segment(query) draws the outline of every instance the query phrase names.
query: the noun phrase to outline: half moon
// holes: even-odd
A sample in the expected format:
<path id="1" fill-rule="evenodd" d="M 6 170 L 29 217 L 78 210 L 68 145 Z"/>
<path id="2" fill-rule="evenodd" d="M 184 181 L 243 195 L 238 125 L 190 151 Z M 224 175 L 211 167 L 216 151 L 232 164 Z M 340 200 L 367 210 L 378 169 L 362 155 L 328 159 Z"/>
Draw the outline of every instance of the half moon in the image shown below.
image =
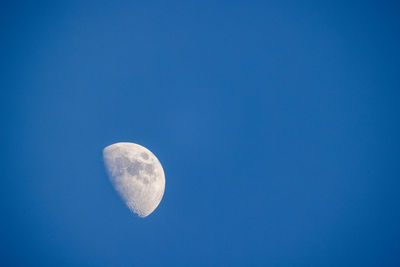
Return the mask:
<path id="1" fill-rule="evenodd" d="M 135 143 L 121 142 L 106 147 L 103 151 L 103 157 L 106 169 L 111 182 L 118 193 L 131 211 L 141 217 L 145 217 L 152 213 L 158 206 L 163 196 L 165 188 L 165 175 L 162 167 L 159 161 L 151 151 L 144 147 Z"/>

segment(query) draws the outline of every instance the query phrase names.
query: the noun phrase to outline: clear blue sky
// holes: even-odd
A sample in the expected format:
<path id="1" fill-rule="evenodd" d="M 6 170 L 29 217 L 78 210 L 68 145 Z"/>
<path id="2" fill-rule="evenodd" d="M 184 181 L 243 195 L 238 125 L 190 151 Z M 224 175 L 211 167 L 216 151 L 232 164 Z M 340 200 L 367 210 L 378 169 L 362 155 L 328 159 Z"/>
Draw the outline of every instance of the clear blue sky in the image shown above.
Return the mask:
<path id="1" fill-rule="evenodd" d="M 181 266 L 400 266 L 400 181 L 399 144 L 400 8 L 398 1 L 328 1 L 66 1 L 30 2 L 4 1 L 0 9 L 1 85 L 1 172 L 0 189 L 1 225 L 0 232 L 1 266 L 144 266 L 148 265 Z M 118 141 L 134 142 L 149 148 L 163 164 L 166 176 L 166 189 L 163 200 L 155 212 L 145 219 L 134 217 L 119 198 L 107 178 L 102 161 L 102 148 Z"/>

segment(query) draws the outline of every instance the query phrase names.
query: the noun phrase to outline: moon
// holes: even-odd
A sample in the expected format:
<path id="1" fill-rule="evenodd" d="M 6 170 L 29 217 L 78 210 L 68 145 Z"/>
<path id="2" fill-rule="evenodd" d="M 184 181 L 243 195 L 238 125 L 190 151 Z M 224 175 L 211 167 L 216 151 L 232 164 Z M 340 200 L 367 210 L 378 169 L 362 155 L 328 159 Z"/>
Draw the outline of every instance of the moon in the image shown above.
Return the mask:
<path id="1" fill-rule="evenodd" d="M 103 153 L 103 157 L 106 169 L 110 180 L 116 190 L 131 211 L 140 217 L 144 218 L 153 212 L 159 204 L 163 196 L 165 188 L 165 176 L 164 171 L 159 161 L 151 151 L 144 147 L 135 143 L 121 142 L 110 145 L 104 148 Z"/>

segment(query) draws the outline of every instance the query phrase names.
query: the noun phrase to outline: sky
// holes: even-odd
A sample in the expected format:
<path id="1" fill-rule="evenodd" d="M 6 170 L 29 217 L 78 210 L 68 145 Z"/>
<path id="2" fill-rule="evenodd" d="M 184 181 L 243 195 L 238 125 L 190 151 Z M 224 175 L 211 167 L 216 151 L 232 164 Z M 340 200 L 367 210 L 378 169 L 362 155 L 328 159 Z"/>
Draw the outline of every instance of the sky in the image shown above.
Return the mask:
<path id="1" fill-rule="evenodd" d="M 3 1 L 0 11 L 0 123 L 1 166 L 0 191 L 1 222 L 0 233 L 0 265 L 5 266 L 400 266 L 400 141 L 399 103 L 400 91 L 400 6 L 398 1 L 340 1 Z M 120 199 L 107 177 L 102 158 L 102 148 L 117 142 L 133 142 L 151 149 L 164 167 L 166 182 L 164 197 L 156 210 L 144 219 L 135 217 Z"/>

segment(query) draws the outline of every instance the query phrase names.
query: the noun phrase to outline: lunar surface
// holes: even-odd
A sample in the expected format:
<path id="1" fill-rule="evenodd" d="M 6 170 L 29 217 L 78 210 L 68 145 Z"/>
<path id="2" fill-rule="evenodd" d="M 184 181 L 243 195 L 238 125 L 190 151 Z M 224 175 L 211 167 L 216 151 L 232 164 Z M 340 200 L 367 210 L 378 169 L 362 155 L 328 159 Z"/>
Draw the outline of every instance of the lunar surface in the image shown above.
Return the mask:
<path id="1" fill-rule="evenodd" d="M 116 143 L 106 147 L 103 151 L 103 156 L 106 169 L 111 182 L 118 193 L 131 211 L 141 217 L 145 217 L 152 213 L 159 204 L 163 196 L 165 187 L 165 177 L 163 169 L 160 163 L 153 153 L 144 147 L 137 144 L 124 142 L 126 143 Z"/>

